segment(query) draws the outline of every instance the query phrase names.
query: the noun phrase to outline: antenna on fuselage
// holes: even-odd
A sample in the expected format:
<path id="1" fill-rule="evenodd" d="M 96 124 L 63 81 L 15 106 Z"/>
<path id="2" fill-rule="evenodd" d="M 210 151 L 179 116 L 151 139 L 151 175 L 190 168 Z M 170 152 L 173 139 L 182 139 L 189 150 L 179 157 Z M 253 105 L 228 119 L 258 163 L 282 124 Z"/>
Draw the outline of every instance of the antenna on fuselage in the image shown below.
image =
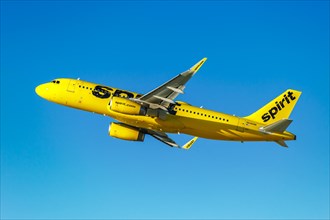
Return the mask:
<path id="1" fill-rule="evenodd" d="M 80 80 L 79 76 L 77 79 L 78 80 Z"/>

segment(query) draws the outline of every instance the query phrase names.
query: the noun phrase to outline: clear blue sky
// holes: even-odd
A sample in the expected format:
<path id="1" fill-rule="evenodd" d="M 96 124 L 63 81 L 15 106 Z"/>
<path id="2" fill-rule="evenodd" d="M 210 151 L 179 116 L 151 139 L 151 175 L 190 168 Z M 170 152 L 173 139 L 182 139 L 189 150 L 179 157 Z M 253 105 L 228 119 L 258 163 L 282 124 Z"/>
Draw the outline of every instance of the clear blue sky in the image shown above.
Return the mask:
<path id="1" fill-rule="evenodd" d="M 329 1 L 172 1 L 168 2 L 130 1 L 1 1 L 1 219 L 39 219 L 153 218 L 278 219 L 329 219 Z M 129 142 L 109 137 L 107 133 L 108 126 L 112 119 L 47 102 L 36 95 L 33 89 L 39 84 L 61 77 L 76 78 L 143 93 L 147 92 L 189 67 L 203 57 L 210 58 L 187 85 L 186 93 L 178 99 L 207 108 L 241 116 L 248 115 L 288 88 L 301 90 L 303 93 L 291 117 L 294 121 L 288 129 L 297 135 L 297 141 L 288 142 L 289 148 L 285 149 L 274 143 L 242 143 L 199 139 L 190 151 L 171 148 L 148 136 L 143 143 Z M 184 135 L 171 135 L 180 145 L 191 138 Z"/>

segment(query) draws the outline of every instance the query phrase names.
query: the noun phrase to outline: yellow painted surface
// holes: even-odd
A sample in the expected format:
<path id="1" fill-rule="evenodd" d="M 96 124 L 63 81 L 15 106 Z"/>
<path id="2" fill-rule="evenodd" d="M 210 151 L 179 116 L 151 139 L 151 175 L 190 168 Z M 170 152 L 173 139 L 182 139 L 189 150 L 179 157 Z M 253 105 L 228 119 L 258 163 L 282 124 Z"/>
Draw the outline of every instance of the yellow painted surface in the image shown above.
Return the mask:
<path id="1" fill-rule="evenodd" d="M 169 114 L 165 114 L 161 117 L 146 115 L 135 115 L 120 113 L 112 110 L 110 105 L 112 97 L 138 98 L 139 94 L 80 80 L 70 79 L 56 79 L 54 81 L 40 85 L 35 89 L 38 95 L 50 101 L 66 106 L 108 116 L 128 125 L 136 127 L 171 133 L 183 133 L 204 138 L 220 140 L 245 141 L 264 141 L 291 140 L 295 139 L 295 135 L 288 132 L 266 134 L 259 131 L 260 127 L 264 126 L 268 123 L 263 122 L 262 117 L 266 118 L 270 117 L 269 121 L 273 122 L 288 114 L 293 108 L 300 95 L 300 91 L 289 90 L 282 94 L 280 98 L 285 99 L 284 94 L 288 94 L 288 91 L 292 91 L 293 95 L 289 92 L 289 96 L 296 96 L 296 98 L 289 103 L 285 101 L 287 105 L 275 114 L 274 105 L 277 109 L 275 102 L 271 102 L 250 116 L 243 118 L 197 107 L 181 102 L 177 102 L 173 109 L 175 113 Z M 201 65 L 196 64 L 194 67 L 196 72 Z"/>
<path id="2" fill-rule="evenodd" d="M 289 89 L 277 97 L 257 111 L 249 116 L 248 116 L 244 118 L 248 119 L 262 123 L 267 124 L 271 124 L 280 120 L 284 118 L 288 118 L 290 114 L 298 100 L 302 92 L 290 89 Z"/>

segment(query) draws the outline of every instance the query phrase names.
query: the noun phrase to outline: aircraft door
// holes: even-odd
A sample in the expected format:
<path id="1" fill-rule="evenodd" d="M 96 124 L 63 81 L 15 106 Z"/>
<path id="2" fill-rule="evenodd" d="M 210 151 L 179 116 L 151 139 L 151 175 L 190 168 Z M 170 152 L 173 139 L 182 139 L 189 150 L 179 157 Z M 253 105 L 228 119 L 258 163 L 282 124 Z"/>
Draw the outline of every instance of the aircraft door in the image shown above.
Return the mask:
<path id="1" fill-rule="evenodd" d="M 246 121 L 245 119 L 241 118 L 238 120 L 237 130 L 241 132 L 244 132 L 245 131 Z"/>
<path id="2" fill-rule="evenodd" d="M 70 80 L 67 88 L 67 91 L 71 92 L 75 92 L 75 90 L 76 80 Z"/>

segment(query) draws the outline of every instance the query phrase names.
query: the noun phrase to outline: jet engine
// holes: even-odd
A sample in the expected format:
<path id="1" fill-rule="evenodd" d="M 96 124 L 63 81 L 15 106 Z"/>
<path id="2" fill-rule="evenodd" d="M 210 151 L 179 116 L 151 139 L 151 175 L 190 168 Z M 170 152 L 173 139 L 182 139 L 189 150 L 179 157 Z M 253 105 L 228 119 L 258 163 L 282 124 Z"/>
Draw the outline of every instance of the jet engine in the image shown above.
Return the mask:
<path id="1" fill-rule="evenodd" d="M 146 109 L 145 107 L 138 104 L 125 98 L 119 97 L 113 97 L 110 103 L 110 110 L 121 113 L 133 115 L 146 115 Z"/>
<path id="2" fill-rule="evenodd" d="M 117 138 L 132 141 L 144 141 L 145 134 L 137 129 L 124 124 L 116 123 L 112 122 L 109 127 L 109 136 Z"/>

